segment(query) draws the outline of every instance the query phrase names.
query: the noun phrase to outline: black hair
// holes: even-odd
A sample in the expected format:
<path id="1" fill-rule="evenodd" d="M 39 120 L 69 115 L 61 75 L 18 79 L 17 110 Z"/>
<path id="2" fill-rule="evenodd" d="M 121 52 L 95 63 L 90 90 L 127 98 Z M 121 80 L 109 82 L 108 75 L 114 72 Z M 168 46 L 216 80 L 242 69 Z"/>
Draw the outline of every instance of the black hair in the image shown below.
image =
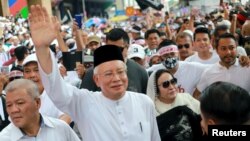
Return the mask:
<path id="1" fill-rule="evenodd" d="M 196 38 L 196 34 L 202 33 L 207 34 L 208 34 L 209 39 L 211 39 L 211 36 L 208 28 L 202 27 L 198 28 L 197 28 L 194 33 L 194 42 Z"/>
<path id="2" fill-rule="evenodd" d="M 158 85 L 157 83 L 159 78 L 163 73 L 167 73 L 171 75 L 172 78 L 175 78 L 172 73 L 171 74 L 168 70 L 164 69 L 159 69 L 161 70 L 157 70 L 157 72 L 155 74 L 155 82 L 156 94 L 158 95 L 159 94 L 159 90 Z"/>
<path id="3" fill-rule="evenodd" d="M 146 31 L 145 35 L 145 39 L 148 39 L 149 35 L 155 33 L 160 37 L 160 32 L 156 29 L 150 29 Z"/>
<path id="4" fill-rule="evenodd" d="M 219 36 L 219 33 L 218 35 L 219 31 L 225 31 L 229 29 L 227 25 L 219 25 L 221 26 L 217 26 L 214 31 L 214 36 L 217 37 Z"/>
<path id="5" fill-rule="evenodd" d="M 236 124 L 238 125 L 243 124 L 249 121 L 250 117 L 250 96 L 248 92 L 244 89 L 238 86 L 228 82 L 215 82 L 206 88 L 202 93 L 200 100 L 200 108 L 203 114 L 206 118 L 211 118 L 215 119 L 218 123 L 216 124 Z"/>
<path id="6" fill-rule="evenodd" d="M 218 48 L 219 42 L 221 39 L 230 38 L 234 40 L 236 43 L 237 41 L 234 35 L 230 33 L 225 33 L 220 36 L 218 38 L 215 43 L 215 46 L 217 50 Z"/>
<path id="7" fill-rule="evenodd" d="M 158 50 L 163 47 L 166 46 L 172 45 L 176 45 L 177 44 L 173 41 L 168 39 L 164 39 L 159 45 L 158 49 L 156 50 Z"/>
<path id="8" fill-rule="evenodd" d="M 117 40 L 123 39 L 125 43 L 129 44 L 129 42 L 130 40 L 128 35 L 127 32 L 126 33 L 123 29 L 119 28 L 115 28 L 111 30 L 107 33 L 106 38 L 106 40 L 115 41 L 119 41 Z"/>
<path id="9" fill-rule="evenodd" d="M 16 48 L 15 48 L 14 52 L 16 57 L 18 61 L 20 61 L 24 60 L 25 56 L 25 53 L 27 56 L 28 52 L 28 49 L 24 46 L 20 46 Z"/>

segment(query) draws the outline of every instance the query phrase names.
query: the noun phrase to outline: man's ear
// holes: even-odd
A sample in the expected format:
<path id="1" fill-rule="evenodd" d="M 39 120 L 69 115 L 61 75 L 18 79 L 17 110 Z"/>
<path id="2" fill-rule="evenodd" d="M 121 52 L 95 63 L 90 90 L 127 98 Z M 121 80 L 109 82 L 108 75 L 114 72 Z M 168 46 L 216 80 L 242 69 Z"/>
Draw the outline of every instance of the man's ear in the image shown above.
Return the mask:
<path id="1" fill-rule="evenodd" d="M 208 119 L 208 120 L 207 124 L 210 125 L 216 125 L 216 124 L 215 120 L 211 119 Z"/>
<path id="2" fill-rule="evenodd" d="M 95 83 L 99 88 L 100 86 L 99 81 L 99 77 L 97 75 L 93 75 L 93 79 Z"/>
<path id="3" fill-rule="evenodd" d="M 39 110 L 41 106 L 41 99 L 39 98 L 35 98 L 36 105 Z"/>

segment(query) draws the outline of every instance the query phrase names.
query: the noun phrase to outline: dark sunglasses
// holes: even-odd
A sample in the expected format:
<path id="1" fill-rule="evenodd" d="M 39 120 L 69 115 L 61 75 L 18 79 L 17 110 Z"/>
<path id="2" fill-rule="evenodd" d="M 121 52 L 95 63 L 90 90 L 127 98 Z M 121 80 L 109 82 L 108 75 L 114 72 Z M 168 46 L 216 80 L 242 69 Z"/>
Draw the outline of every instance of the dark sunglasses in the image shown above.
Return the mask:
<path id="1" fill-rule="evenodd" d="M 178 45 L 178 49 L 182 49 L 184 46 L 186 49 L 190 47 L 190 45 L 189 44 L 186 44 L 182 45 Z"/>
<path id="2" fill-rule="evenodd" d="M 177 83 L 177 79 L 175 78 L 173 78 L 173 79 L 165 81 L 159 85 L 157 86 L 161 86 L 162 84 L 163 88 L 167 88 L 171 85 L 169 84 L 174 85 Z"/>

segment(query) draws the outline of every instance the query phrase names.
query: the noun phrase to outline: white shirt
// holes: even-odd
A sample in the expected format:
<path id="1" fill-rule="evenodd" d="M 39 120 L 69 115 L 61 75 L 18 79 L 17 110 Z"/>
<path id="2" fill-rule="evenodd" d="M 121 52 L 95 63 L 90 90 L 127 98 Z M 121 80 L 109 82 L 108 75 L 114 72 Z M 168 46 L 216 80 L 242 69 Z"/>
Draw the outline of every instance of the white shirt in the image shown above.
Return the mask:
<path id="1" fill-rule="evenodd" d="M 179 66 L 177 70 L 174 75 L 175 78 L 177 78 L 177 85 L 179 89 L 182 92 L 188 93 L 192 95 L 195 89 L 196 89 L 196 85 L 197 85 L 200 79 L 201 75 L 206 68 L 211 66 L 195 62 L 191 62 L 179 61 Z M 154 65 L 150 68 L 146 70 L 148 71 L 152 71 L 152 70 L 156 71 L 160 69 L 166 69 L 163 64 L 156 64 L 158 65 Z M 152 77 L 151 75 L 150 77 Z M 149 79 L 150 81 L 150 78 Z"/>
<path id="2" fill-rule="evenodd" d="M 250 92 L 250 67 L 241 67 L 237 58 L 235 64 L 229 67 L 229 69 L 228 69 L 220 64 L 219 62 L 213 65 L 209 68 L 204 71 L 201 77 L 200 81 L 197 86 L 197 89 L 201 92 L 208 86 L 213 83 L 218 81 L 229 82 L 239 86 Z"/>
<path id="3" fill-rule="evenodd" d="M 5 120 L 4 110 L 3 107 L 4 109 L 3 105 L 1 95 L 0 98 L 0 117 L 4 122 Z"/>
<path id="4" fill-rule="evenodd" d="M 0 133 L 0 141 L 80 141 L 80 140 L 74 132 L 67 124 L 60 120 L 44 116 L 42 116 L 43 120 L 39 131 L 36 137 L 29 137 L 26 135 L 17 127 L 12 123 L 11 123 L 5 128 Z"/>
<path id="5" fill-rule="evenodd" d="M 41 102 L 41 106 L 39 110 L 39 112 L 43 114 L 44 115 L 55 118 L 58 118 L 65 113 L 62 112 L 56 107 L 47 94 L 45 90 L 44 90 L 42 94 L 43 95 L 40 95 Z"/>
<path id="6" fill-rule="evenodd" d="M 209 59 L 205 60 L 201 59 L 198 55 L 198 53 L 196 52 L 192 55 L 185 59 L 185 61 L 190 62 L 198 62 L 204 64 L 213 64 L 217 63 L 220 59 L 217 53 L 215 52 L 217 51 L 212 51 L 212 55 Z"/>
<path id="7" fill-rule="evenodd" d="M 152 101 L 149 97 L 145 95 L 127 91 L 121 99 L 114 101 L 107 98 L 100 92 L 92 92 L 85 89 L 79 89 L 66 83 L 62 78 L 57 67 L 54 57 L 51 55 L 53 66 L 52 73 L 48 75 L 44 73 L 39 63 L 39 72 L 41 76 L 44 87 L 51 99 L 55 104 L 58 108 L 64 112 L 69 114 L 77 124 L 80 132 L 84 141 L 129 141 L 160 141 L 160 138 L 156 121 L 154 105 Z"/>

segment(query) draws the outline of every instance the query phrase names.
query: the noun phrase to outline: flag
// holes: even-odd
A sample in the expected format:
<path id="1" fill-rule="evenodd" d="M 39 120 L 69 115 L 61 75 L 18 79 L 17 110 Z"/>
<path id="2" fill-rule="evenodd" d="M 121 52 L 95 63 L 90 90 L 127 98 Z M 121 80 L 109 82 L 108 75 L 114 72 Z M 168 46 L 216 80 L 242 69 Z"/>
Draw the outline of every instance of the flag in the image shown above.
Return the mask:
<path id="1" fill-rule="evenodd" d="M 18 14 L 20 14 L 22 18 L 27 18 L 28 16 L 28 8 L 27 1 L 25 0 L 8 0 L 9 4 L 9 7 L 11 15 L 16 16 Z"/>

